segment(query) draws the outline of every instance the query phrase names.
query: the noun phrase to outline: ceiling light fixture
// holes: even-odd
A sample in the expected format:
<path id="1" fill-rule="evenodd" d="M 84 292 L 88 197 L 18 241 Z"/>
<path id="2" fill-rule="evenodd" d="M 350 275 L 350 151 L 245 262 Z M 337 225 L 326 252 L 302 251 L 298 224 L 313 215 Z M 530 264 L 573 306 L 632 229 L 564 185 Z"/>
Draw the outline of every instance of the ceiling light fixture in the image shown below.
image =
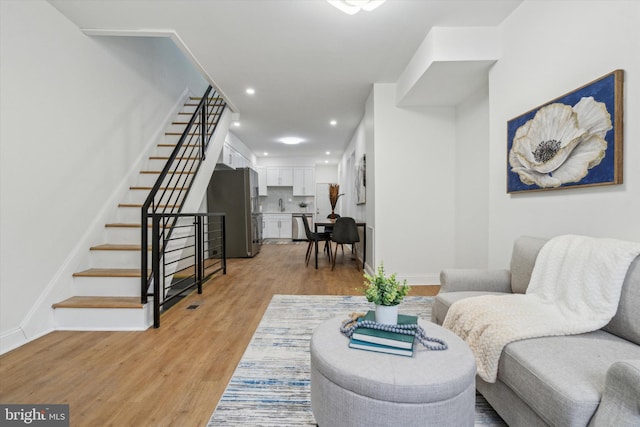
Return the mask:
<path id="1" fill-rule="evenodd" d="M 359 12 L 360 10 L 371 11 L 375 9 L 385 2 L 385 0 L 327 0 L 329 3 L 343 12 L 348 14 L 353 15 Z"/>
<path id="2" fill-rule="evenodd" d="M 268 156 L 268 152 L 263 152 L 264 157 L 265 156 Z"/>
<path id="3" fill-rule="evenodd" d="M 284 137 L 277 140 L 280 142 L 289 145 L 296 145 L 301 143 L 305 141 L 303 138 L 295 137 Z"/>
<path id="4" fill-rule="evenodd" d="M 246 91 L 246 93 L 250 95 L 254 95 L 255 93 L 255 89 L 251 88 L 247 88 Z"/>
<path id="5" fill-rule="evenodd" d="M 330 151 L 326 151 L 326 155 L 330 155 Z"/>
<path id="6" fill-rule="evenodd" d="M 234 121 L 233 124 L 235 127 L 239 127 L 240 126 L 240 122 L 238 121 Z"/>
<path id="7" fill-rule="evenodd" d="M 331 120 L 330 123 L 331 126 L 335 126 L 337 125 L 337 121 L 335 120 Z"/>

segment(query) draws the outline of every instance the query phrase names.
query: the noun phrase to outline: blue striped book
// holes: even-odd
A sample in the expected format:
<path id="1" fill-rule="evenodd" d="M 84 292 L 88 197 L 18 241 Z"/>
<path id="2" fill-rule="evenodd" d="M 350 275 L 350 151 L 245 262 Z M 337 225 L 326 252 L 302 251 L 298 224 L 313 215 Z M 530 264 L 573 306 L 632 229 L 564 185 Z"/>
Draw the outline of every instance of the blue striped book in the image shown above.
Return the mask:
<path id="1" fill-rule="evenodd" d="M 414 335 L 408 335 L 368 328 L 357 328 L 352 335 L 352 339 L 363 342 L 382 345 L 402 349 L 413 349 Z M 417 316 L 398 314 L 398 324 L 417 324 Z M 368 320 L 375 321 L 375 311 L 369 310 L 365 317 L 358 319 L 358 321 Z"/>
<path id="2" fill-rule="evenodd" d="M 348 347 L 352 348 L 383 353 L 399 355 L 411 357 L 413 354 L 413 348 L 409 349 L 405 349 L 383 345 L 367 342 L 351 339 Z"/>

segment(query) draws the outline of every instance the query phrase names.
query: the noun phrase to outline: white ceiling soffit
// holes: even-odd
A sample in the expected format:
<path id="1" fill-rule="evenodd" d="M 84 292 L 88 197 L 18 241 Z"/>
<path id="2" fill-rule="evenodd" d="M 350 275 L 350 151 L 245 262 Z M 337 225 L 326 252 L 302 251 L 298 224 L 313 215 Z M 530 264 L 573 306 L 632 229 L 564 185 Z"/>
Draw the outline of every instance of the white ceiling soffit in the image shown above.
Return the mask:
<path id="1" fill-rule="evenodd" d="M 405 69 L 397 83 L 397 101 L 399 106 L 454 106 L 486 84 L 490 67 L 499 59 L 501 51 L 501 42 L 499 30 L 495 27 L 451 28 L 433 27 Z"/>
<path id="2" fill-rule="evenodd" d="M 239 111 L 232 101 L 216 83 L 184 42 L 176 32 L 172 30 L 152 30 L 148 29 L 142 30 L 99 29 L 82 29 L 83 33 L 89 36 L 106 36 L 129 37 L 159 37 L 170 38 L 174 44 L 178 47 L 185 56 L 216 91 L 221 96 L 224 98 L 228 106 L 233 112 Z"/>

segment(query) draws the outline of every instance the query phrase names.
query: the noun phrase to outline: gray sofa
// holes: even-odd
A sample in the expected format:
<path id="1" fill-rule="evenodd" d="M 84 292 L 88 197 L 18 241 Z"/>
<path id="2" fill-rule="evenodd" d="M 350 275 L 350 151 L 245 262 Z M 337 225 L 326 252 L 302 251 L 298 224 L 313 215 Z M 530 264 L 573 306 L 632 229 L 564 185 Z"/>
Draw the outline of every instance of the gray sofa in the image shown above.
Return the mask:
<path id="1" fill-rule="evenodd" d="M 510 426 L 640 426 L 640 257 L 637 257 L 627 272 L 617 313 L 610 323 L 600 330 L 580 335 L 536 338 L 512 342 L 503 349 L 500 359 L 497 383 L 488 383 L 476 376 L 476 388 Z M 434 300 L 432 311 L 432 321 L 441 325 L 449 308 L 455 301 L 477 295 L 519 293 L 525 293 L 538 252 L 547 240 L 533 237 L 519 237 L 514 244 L 509 270 L 445 270 L 441 272 L 441 290 Z"/>

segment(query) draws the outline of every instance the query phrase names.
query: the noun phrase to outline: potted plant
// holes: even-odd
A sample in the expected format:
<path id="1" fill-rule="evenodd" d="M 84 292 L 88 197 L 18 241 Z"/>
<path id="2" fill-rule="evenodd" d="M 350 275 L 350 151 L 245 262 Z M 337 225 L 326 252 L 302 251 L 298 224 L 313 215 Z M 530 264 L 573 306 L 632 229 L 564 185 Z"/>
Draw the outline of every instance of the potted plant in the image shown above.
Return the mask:
<path id="1" fill-rule="evenodd" d="M 403 299 L 408 293 L 410 289 L 405 280 L 401 282 L 397 280 L 395 273 L 385 277 L 383 262 L 378 267 L 376 276 L 372 276 L 366 273 L 364 274 L 365 282 L 364 294 L 369 302 L 373 302 L 376 306 L 376 323 L 397 324 L 398 310 L 398 306 Z"/>

